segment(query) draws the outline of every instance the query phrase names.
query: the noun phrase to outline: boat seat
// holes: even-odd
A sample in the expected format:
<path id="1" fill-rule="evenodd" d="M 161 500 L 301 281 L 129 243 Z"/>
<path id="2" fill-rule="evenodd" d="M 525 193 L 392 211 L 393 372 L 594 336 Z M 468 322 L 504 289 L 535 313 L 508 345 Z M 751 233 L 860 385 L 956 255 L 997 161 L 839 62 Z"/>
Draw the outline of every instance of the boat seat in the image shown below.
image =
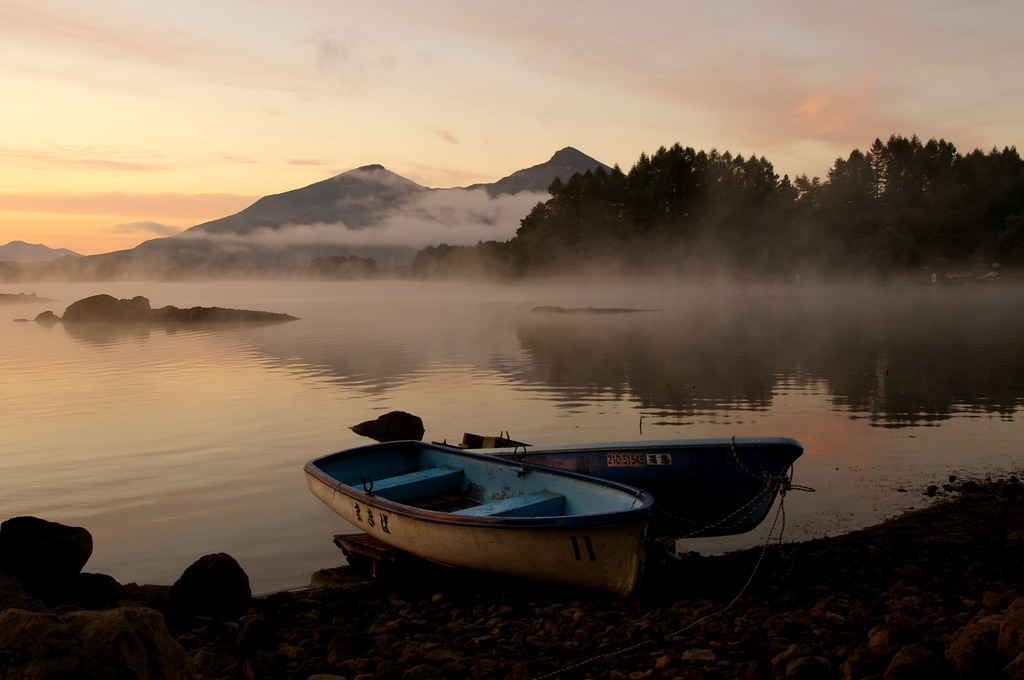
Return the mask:
<path id="1" fill-rule="evenodd" d="M 373 481 L 370 490 L 372 494 L 391 500 L 400 502 L 410 499 L 442 493 L 454 490 L 461 486 L 464 474 L 463 468 L 445 467 L 440 467 L 420 470 L 410 473 Z"/>
<path id="2" fill-rule="evenodd" d="M 545 490 L 541 490 L 533 493 L 520 496 L 515 496 L 460 510 L 453 514 L 469 516 L 504 517 L 553 516 L 563 515 L 565 499 L 564 495 Z"/>

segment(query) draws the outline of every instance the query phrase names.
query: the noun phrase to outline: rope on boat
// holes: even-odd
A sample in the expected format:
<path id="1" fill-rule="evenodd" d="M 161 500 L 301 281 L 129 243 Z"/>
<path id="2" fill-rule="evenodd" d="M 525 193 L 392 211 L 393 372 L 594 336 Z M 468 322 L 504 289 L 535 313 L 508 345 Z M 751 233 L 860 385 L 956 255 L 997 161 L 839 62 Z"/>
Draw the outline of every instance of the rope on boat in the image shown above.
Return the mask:
<path id="1" fill-rule="evenodd" d="M 814 489 L 790 484 L 787 478 L 787 483 L 779 489 L 780 497 L 779 504 L 771 527 L 752 570 L 746 581 L 729 602 L 717 611 L 703 615 L 677 630 L 664 634 L 659 637 L 645 640 L 612 651 L 599 654 L 561 669 L 539 676 L 534 680 L 544 680 L 562 675 L 564 673 L 588 666 L 601 659 L 631 652 L 659 641 L 666 641 L 681 637 L 689 631 L 706 621 L 726 613 L 742 598 L 752 583 L 769 550 L 776 542 L 781 553 L 783 546 L 783 537 L 785 530 L 785 495 L 789 489 L 795 490 L 814 491 Z M 787 572 L 792 569 L 795 559 L 795 555 Z M 779 531 L 775 534 L 777 526 Z"/>

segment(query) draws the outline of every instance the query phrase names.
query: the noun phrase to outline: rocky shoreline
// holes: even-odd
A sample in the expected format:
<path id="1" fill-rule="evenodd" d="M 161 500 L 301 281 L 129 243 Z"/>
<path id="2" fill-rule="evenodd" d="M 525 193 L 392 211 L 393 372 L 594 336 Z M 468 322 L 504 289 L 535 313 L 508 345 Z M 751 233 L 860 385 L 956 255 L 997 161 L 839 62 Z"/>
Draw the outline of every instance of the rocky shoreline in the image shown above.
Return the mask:
<path id="1" fill-rule="evenodd" d="M 654 565 L 649 581 L 632 596 L 620 599 L 473 574 L 412 562 L 369 582 L 345 567 L 315 573 L 309 588 L 252 599 L 245 575 L 228 555 L 207 556 L 188 569 L 174 586 L 124 585 L 97 573 L 23 579 L 0 571 L 0 680 L 68 677 L 357 680 L 608 678 L 616 680 L 679 679 L 815 679 L 1024 678 L 1024 486 L 1014 478 L 959 485 L 950 497 L 880 525 L 842 536 L 712 557 L 685 556 Z M 11 555 L 10 544 L 0 540 L 0 558 Z M 4 570 L 17 571 L 8 560 L 0 559 Z"/>

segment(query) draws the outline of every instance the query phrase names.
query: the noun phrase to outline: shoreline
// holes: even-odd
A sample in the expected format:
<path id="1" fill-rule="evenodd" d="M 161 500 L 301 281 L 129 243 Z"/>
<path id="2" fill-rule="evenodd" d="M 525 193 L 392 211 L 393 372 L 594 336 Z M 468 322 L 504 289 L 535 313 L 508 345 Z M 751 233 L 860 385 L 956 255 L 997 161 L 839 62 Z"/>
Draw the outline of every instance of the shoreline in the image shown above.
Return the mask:
<path id="1" fill-rule="evenodd" d="M 376 581 L 363 581 L 348 567 L 317 571 L 306 588 L 263 595 L 232 614 L 183 616 L 168 611 L 170 587 L 126 585 L 98 609 L 146 607 L 164 612 L 170 635 L 183 650 L 195 674 L 180 677 L 245 679 L 290 677 L 338 680 L 456 678 L 521 680 L 558 677 L 630 680 L 689 678 L 901 678 L 1024 677 L 1024 484 L 1013 477 L 984 483 L 962 482 L 950 496 L 872 527 L 837 536 L 710 557 L 686 556 L 655 567 L 650 579 L 631 595 L 620 599 L 419 563 L 397 570 Z M 50 616 L 68 616 L 84 607 L 69 604 L 47 605 L 1 582 L 0 609 L 36 607 Z"/>

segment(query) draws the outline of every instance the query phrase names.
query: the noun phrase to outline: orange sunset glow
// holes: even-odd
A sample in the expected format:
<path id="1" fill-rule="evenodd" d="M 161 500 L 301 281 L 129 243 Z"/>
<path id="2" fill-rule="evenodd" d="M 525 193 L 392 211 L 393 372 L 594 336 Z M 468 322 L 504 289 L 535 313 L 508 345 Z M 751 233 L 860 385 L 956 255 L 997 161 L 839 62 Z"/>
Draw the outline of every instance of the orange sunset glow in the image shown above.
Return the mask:
<path id="1" fill-rule="evenodd" d="M 0 16 L 0 245 L 16 239 L 91 254 L 123 249 L 237 212 L 261 196 L 288 191 L 372 162 L 428 187 L 452 187 L 492 181 L 546 160 L 557 150 L 571 145 L 604 163 L 628 169 L 640 155 L 674 144 L 767 157 L 779 174 L 825 176 L 835 159 L 893 134 L 948 139 L 962 151 L 1020 145 L 1024 115 L 1024 91 L 1018 84 L 1024 14 L 1007 2 L 788 2 L 759 4 L 663 2 L 457 3 L 258 2 L 248 7 L 222 0 L 182 0 L 173 4 L 1 0 Z"/>

